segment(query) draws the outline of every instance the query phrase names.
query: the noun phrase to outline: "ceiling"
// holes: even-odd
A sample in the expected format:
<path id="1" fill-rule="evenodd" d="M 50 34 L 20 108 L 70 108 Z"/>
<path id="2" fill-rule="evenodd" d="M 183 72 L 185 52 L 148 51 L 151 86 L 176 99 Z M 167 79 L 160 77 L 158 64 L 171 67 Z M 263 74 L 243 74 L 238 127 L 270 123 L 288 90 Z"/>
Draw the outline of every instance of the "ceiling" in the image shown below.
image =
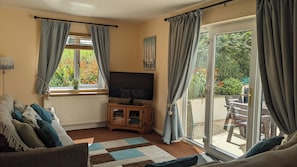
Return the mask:
<path id="1" fill-rule="evenodd" d="M 141 21 L 151 19 L 174 11 L 178 9 L 192 5 L 205 0 L 0 0 L 0 5 L 4 5 L 17 7 L 28 8 L 37 10 L 41 10 L 53 12 L 63 13 L 82 16 L 104 18 L 113 19 L 117 19 L 135 21 Z"/>

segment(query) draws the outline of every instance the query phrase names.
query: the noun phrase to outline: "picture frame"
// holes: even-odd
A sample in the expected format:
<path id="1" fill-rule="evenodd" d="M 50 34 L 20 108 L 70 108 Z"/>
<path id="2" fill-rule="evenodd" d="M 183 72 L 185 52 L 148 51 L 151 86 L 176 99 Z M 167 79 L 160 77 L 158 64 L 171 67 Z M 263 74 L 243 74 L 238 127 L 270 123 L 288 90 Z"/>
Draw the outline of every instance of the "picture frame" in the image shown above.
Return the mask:
<path id="1" fill-rule="evenodd" d="M 144 45 L 143 62 L 143 66 L 145 71 L 154 71 L 156 68 L 156 36 L 152 36 L 144 39 Z"/>

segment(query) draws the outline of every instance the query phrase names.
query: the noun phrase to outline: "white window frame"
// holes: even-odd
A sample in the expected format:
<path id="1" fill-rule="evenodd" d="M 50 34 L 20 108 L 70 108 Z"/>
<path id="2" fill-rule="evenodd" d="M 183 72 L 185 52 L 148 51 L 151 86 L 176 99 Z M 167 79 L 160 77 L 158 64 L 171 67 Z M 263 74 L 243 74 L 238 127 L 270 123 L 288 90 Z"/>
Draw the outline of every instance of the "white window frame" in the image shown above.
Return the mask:
<path id="1" fill-rule="evenodd" d="M 80 50 L 84 49 L 89 50 L 93 50 L 93 45 L 85 45 L 87 46 L 82 45 L 70 44 L 66 44 L 65 47 L 65 49 L 74 49 L 74 79 L 79 79 L 80 67 Z M 78 90 L 75 91 L 77 92 L 106 92 L 106 87 L 102 77 L 100 75 L 100 70 L 98 66 L 98 79 L 97 84 L 79 84 Z M 50 94 L 61 93 L 68 93 L 74 91 L 73 86 L 64 86 L 60 87 L 50 87 L 49 90 Z M 82 38 L 86 38 L 89 40 L 91 40 L 91 38 L 90 34 L 72 33 L 71 33 L 67 36 L 75 36 L 81 39 Z"/>

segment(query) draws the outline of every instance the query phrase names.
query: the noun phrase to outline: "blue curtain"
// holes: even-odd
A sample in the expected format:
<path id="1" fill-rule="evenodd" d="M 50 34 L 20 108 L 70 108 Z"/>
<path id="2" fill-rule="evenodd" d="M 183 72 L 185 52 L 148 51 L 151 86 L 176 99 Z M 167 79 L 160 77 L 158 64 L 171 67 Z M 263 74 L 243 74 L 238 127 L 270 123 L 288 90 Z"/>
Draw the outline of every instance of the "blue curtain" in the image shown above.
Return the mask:
<path id="1" fill-rule="evenodd" d="M 108 88 L 109 86 L 109 81 L 110 75 L 109 77 L 110 65 L 110 43 L 109 28 L 108 26 L 92 25 L 90 27 L 91 36 L 93 44 L 94 50 L 99 68 L 101 74 L 107 86 Z"/>
<path id="2" fill-rule="evenodd" d="M 163 134 L 163 143 L 169 144 L 180 139 L 183 135 L 183 128 L 182 128 L 176 101 L 180 99 L 186 91 L 190 81 L 190 79 L 194 69 L 197 57 L 199 32 L 200 30 L 200 11 L 195 11 L 182 15 L 178 16 L 168 19 L 170 23 L 169 40 L 168 70 L 168 90 L 167 105 L 165 122 Z"/>
<path id="3" fill-rule="evenodd" d="M 39 53 L 38 72 L 37 77 L 36 90 L 37 94 L 46 94 L 49 88 L 49 84 L 50 80 L 58 66 L 64 49 L 69 32 L 70 28 L 70 23 L 64 22 L 59 22 L 46 20 L 42 20 L 41 23 L 41 31 L 40 48 Z"/>
<path id="4" fill-rule="evenodd" d="M 297 0 L 257 0 L 257 10 L 256 14 L 257 20 L 258 54 L 261 77 L 266 104 L 274 120 L 282 132 L 289 134 L 297 130 Z"/>

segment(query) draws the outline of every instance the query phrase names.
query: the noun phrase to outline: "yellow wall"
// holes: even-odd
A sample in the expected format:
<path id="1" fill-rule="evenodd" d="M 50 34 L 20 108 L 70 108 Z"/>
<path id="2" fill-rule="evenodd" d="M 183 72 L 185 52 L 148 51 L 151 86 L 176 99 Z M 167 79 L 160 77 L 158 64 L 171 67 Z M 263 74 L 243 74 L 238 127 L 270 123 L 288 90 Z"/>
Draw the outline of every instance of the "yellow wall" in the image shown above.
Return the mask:
<path id="1" fill-rule="evenodd" d="M 120 28 L 110 28 L 110 40 L 111 44 L 110 51 L 110 66 L 112 71 L 122 71 L 143 72 L 142 62 L 143 50 L 143 38 L 156 35 L 156 57 L 155 86 L 153 106 L 154 110 L 154 126 L 157 131 L 161 133 L 163 129 L 165 114 L 167 95 L 168 43 L 169 23 L 164 21 L 164 17 L 169 17 L 207 5 L 207 3 L 199 6 L 193 6 L 179 10 L 149 21 L 139 24 L 132 23 L 113 20 L 106 20 L 82 17 L 25 9 L 0 6 L 0 19 L 1 23 L 0 30 L 0 56 L 10 56 L 14 58 L 15 65 L 15 69 L 7 71 L 5 75 L 5 93 L 11 95 L 27 104 L 35 102 L 42 104 L 42 98 L 35 94 L 35 86 L 38 60 L 40 28 L 40 21 L 33 19 L 34 15 L 45 17 L 83 21 L 107 24 L 117 24 Z M 255 14 L 256 0 L 236 0 L 229 3 L 225 6 L 216 7 L 203 11 L 202 20 L 203 25 L 216 22 Z M 87 25 L 83 24 L 78 24 L 72 23 L 71 32 L 88 33 Z M 4 78 L 0 73 L 0 79 Z M 0 82 L 0 87 L 2 87 L 2 82 Z M 2 95 L 2 88 L 0 92 Z"/>
<path id="2" fill-rule="evenodd" d="M 42 98 L 35 93 L 35 85 L 37 72 L 39 51 L 40 25 L 40 21 L 33 18 L 35 16 L 63 19 L 74 20 L 89 22 L 93 22 L 105 24 L 116 24 L 120 26 L 117 28 L 110 28 L 110 51 L 111 61 L 110 66 L 113 71 L 142 71 L 141 60 L 138 54 L 139 36 L 138 32 L 140 27 L 136 24 L 132 24 L 125 22 L 109 20 L 103 20 L 59 14 L 50 12 L 45 12 L 33 10 L 0 6 L 0 19 L 1 23 L 0 30 L 0 56 L 9 56 L 14 58 L 15 69 L 6 71 L 5 78 L 5 94 L 11 95 L 27 104 L 33 103 L 34 102 L 42 104 Z M 72 23 L 70 32 L 89 33 L 88 26 L 85 24 Z M 0 74 L 0 94 L 2 94 L 2 74 Z"/>
<path id="3" fill-rule="evenodd" d="M 174 12 L 164 16 L 147 22 L 141 25 L 140 30 L 140 36 L 139 43 L 141 43 L 146 36 L 156 35 L 157 50 L 156 53 L 156 61 L 157 67 L 155 73 L 156 74 L 155 81 L 155 92 L 153 105 L 154 107 L 154 128 L 157 132 L 162 133 L 164 124 L 168 90 L 167 84 L 168 66 L 168 53 L 169 23 L 164 21 L 164 18 L 167 18 L 173 16 L 202 7 L 206 6 L 215 2 L 221 2 L 217 0 L 211 2 L 209 1 L 204 4 L 196 5 L 183 9 Z M 255 15 L 256 7 L 256 0 L 236 0 L 227 4 L 226 6 L 222 5 L 204 10 L 202 13 L 202 25 L 209 24 L 242 17 L 246 16 Z M 140 47 L 139 56 L 142 52 L 142 47 Z"/>
<path id="4" fill-rule="evenodd" d="M 140 48 L 139 53 L 143 53 L 143 42 L 144 38 L 151 36 L 156 36 L 156 70 L 154 73 L 155 77 L 154 94 L 153 106 L 154 118 L 154 126 L 159 133 L 161 133 L 161 129 L 163 125 L 165 114 L 167 93 L 168 92 L 167 88 L 168 62 L 168 41 L 169 35 L 168 31 L 169 27 L 169 23 L 164 21 L 163 17 L 145 23 L 141 25 L 140 36 L 139 43 L 142 43 L 139 48 Z"/>

